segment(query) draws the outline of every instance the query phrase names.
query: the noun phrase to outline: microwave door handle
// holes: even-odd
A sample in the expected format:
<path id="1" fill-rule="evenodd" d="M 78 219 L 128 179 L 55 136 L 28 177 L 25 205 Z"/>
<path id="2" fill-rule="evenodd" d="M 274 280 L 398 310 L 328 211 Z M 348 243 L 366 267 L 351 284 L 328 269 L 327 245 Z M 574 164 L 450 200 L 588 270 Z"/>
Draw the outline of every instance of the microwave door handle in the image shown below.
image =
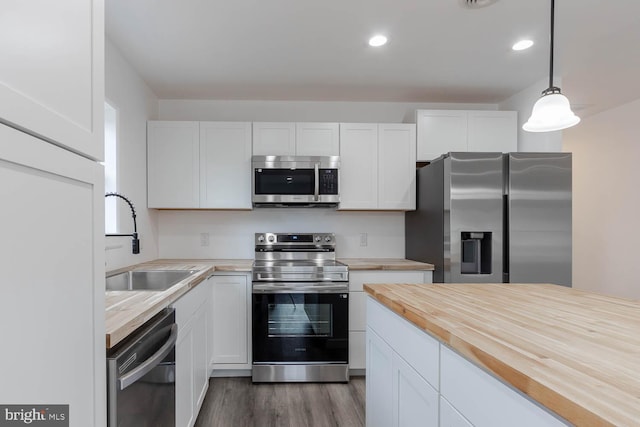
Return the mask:
<path id="1" fill-rule="evenodd" d="M 319 201 L 319 164 L 315 162 L 314 169 L 314 177 L 315 175 L 314 184 L 314 201 Z"/>

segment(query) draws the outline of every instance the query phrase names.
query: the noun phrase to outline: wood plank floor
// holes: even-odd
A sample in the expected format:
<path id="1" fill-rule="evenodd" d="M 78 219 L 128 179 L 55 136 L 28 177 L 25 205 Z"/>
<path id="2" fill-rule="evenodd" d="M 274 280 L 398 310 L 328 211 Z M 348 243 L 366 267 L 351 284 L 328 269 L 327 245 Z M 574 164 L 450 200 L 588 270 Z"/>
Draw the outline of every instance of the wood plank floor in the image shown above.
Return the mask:
<path id="1" fill-rule="evenodd" d="M 365 377 L 355 377 L 347 384 L 299 383 L 253 384 L 250 378 L 211 378 L 208 391 L 195 425 L 197 427 L 352 427 L 365 426 Z"/>

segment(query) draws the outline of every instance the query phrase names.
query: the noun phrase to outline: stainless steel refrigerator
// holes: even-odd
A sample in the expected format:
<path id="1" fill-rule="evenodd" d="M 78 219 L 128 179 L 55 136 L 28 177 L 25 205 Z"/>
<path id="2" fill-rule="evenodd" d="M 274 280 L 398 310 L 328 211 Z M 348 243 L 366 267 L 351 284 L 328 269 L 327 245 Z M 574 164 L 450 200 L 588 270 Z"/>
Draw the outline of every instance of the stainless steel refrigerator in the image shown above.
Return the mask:
<path id="1" fill-rule="evenodd" d="M 417 170 L 417 210 L 405 213 L 405 258 L 435 264 L 433 281 L 437 283 L 554 283 L 571 287 L 572 237 L 572 153 L 493 153 L 453 152 L 446 155 Z"/>

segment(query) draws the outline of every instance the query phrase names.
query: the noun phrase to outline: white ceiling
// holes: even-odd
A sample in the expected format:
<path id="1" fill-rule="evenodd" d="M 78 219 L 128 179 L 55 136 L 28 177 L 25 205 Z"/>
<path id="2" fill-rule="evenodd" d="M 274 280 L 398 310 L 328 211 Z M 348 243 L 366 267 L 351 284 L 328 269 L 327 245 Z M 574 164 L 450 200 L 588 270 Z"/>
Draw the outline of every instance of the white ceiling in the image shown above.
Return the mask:
<path id="1" fill-rule="evenodd" d="M 461 7 L 458 0 L 106 0 L 106 34 L 161 99 L 321 100 L 496 103 L 548 77 L 549 0 L 501 0 L 488 7 L 472 10 Z M 640 2 L 633 0 L 557 0 L 556 5 L 556 25 L 555 74 L 562 77 L 562 90 L 583 115 L 640 98 Z M 388 35 L 389 43 L 378 50 L 367 46 L 367 39 L 376 32 Z M 529 37 L 537 43 L 528 51 L 514 52 L 510 47 L 520 37 Z"/>

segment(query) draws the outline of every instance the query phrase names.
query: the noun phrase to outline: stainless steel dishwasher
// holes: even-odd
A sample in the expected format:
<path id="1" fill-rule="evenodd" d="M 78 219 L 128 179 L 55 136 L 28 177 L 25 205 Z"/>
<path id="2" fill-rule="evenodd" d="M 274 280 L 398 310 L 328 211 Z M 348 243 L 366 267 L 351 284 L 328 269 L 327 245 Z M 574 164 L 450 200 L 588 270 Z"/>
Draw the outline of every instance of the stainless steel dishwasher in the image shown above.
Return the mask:
<path id="1" fill-rule="evenodd" d="M 107 355 L 107 418 L 109 427 L 164 427 L 175 426 L 175 345 L 177 337 L 177 326 L 173 309 L 166 309 L 144 325 L 124 342 L 120 344 Z"/>

